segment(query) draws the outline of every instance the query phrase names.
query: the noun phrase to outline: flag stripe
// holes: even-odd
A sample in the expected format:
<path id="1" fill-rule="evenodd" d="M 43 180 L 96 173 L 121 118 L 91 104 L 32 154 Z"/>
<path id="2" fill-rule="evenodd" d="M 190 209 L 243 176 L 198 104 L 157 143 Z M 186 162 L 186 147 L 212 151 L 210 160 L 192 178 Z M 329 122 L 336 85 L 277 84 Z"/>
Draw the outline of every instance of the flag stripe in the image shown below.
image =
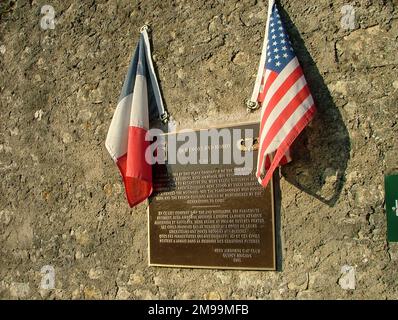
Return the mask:
<path id="1" fill-rule="evenodd" d="M 270 124 L 274 122 L 278 115 L 283 109 L 295 96 L 306 84 L 304 77 L 300 68 L 297 68 L 291 75 L 284 83 L 271 99 L 270 103 L 267 108 L 261 121 L 261 127 L 265 130 L 269 129 Z"/>
<path id="2" fill-rule="evenodd" d="M 145 154 L 136 151 L 146 148 L 149 144 L 149 142 L 145 141 L 146 130 L 142 128 L 130 127 L 128 134 L 129 139 L 128 150 L 125 155 L 119 158 L 116 163 L 122 176 L 125 188 L 125 192 L 130 208 L 138 204 L 147 198 L 152 192 L 152 172 L 150 164 L 145 161 Z"/>
<path id="3" fill-rule="evenodd" d="M 275 93 L 284 82 L 297 67 L 299 65 L 297 59 L 293 59 L 286 67 L 281 73 L 279 73 L 278 77 L 272 84 L 267 92 L 266 96 L 263 102 L 262 103 L 263 107 L 262 109 L 261 116 L 262 118 L 266 108 L 265 108 L 269 103 L 269 101 Z"/>
<path id="4" fill-rule="evenodd" d="M 274 171 L 279 164 L 281 159 L 288 150 L 290 145 L 291 145 L 300 133 L 302 131 L 312 118 L 315 112 L 315 105 L 312 105 L 307 111 L 300 120 L 285 138 L 277 152 L 273 161 L 268 171 L 263 179 L 257 174 L 258 180 L 265 188 L 272 177 Z"/>
<path id="5" fill-rule="evenodd" d="M 126 131 L 129 125 L 133 95 L 129 94 L 120 100 L 117 106 L 109 128 L 105 144 L 106 147 L 113 160 L 116 161 L 121 157 L 126 154 L 127 150 L 128 136 L 126 135 Z"/>
<path id="6" fill-rule="evenodd" d="M 262 135 L 260 137 L 260 141 L 264 141 L 265 134 L 275 122 L 286 107 L 290 105 L 296 98 L 300 98 L 302 96 L 298 96 L 298 92 L 300 92 L 307 84 L 305 80 L 303 74 L 294 84 L 289 87 L 284 87 L 288 89 L 288 90 L 284 96 L 279 101 L 274 103 L 269 107 L 264 116 L 261 120 L 261 125 L 263 129 Z M 295 104 L 296 108 L 299 104 Z"/>
<path id="7" fill-rule="evenodd" d="M 309 107 L 313 105 L 313 100 L 311 96 L 305 91 L 302 95 L 306 95 L 302 101 L 300 98 L 292 100 L 290 104 L 284 109 L 280 116 L 269 130 L 267 136 L 265 136 L 261 145 L 261 153 L 265 152 L 267 154 L 276 150 L 278 146 L 278 142 L 284 134 L 288 133 L 292 128 L 299 117 L 300 118 L 306 112 Z"/>
<path id="8" fill-rule="evenodd" d="M 136 79 L 133 95 L 129 126 L 132 126 L 142 128 L 149 130 L 149 122 L 148 101 L 147 80 L 145 76 L 137 74 Z M 147 108 L 143 108 L 144 105 Z"/>
<path id="9" fill-rule="evenodd" d="M 260 145 L 259 158 L 262 154 L 261 162 L 264 156 L 275 151 L 280 145 L 280 141 L 282 141 L 284 137 L 289 134 L 290 130 L 294 130 L 293 129 L 296 123 L 306 112 L 314 103 L 311 95 L 307 95 L 309 91 L 302 91 L 302 98 L 306 99 L 301 101 L 301 98 L 293 99 L 270 129 L 267 135 L 261 143 L 260 141 Z M 304 86 L 303 90 L 308 88 Z M 262 168 L 262 162 L 259 167 Z"/>
<path id="10" fill-rule="evenodd" d="M 302 87 L 306 85 L 306 83 L 300 66 L 298 66 L 289 76 L 281 86 L 270 100 L 268 107 L 264 114 L 261 120 L 260 129 L 260 146 L 261 146 L 268 131 L 271 125 L 274 124 L 279 115 L 288 104 L 290 103 L 297 91 L 302 89 Z"/>
<path id="11" fill-rule="evenodd" d="M 264 79 L 264 86 L 261 91 L 259 96 L 258 99 L 259 102 L 263 102 L 265 98 L 266 94 L 273 83 L 276 79 L 278 75 L 278 74 L 269 70 L 267 70 Z"/>

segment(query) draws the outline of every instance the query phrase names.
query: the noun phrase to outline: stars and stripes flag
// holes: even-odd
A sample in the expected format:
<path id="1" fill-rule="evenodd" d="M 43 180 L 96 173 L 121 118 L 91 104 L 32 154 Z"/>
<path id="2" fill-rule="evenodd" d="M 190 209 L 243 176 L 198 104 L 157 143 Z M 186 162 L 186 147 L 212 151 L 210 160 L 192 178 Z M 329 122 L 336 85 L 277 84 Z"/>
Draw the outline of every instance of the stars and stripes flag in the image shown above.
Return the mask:
<path id="1" fill-rule="evenodd" d="M 105 144 L 106 148 L 118 167 L 122 176 L 129 205 L 132 207 L 148 198 L 152 192 L 152 165 L 145 160 L 145 153 L 150 143 L 146 138 L 150 122 L 160 116 L 162 118 L 166 113 L 164 109 L 160 92 L 152 62 L 148 35 L 145 26 L 141 30 L 140 39 L 132 59 L 127 73 L 119 100 L 110 125 Z"/>
<path id="2" fill-rule="evenodd" d="M 260 183 L 265 187 L 271 179 L 276 168 L 291 161 L 290 152 L 290 146 L 313 117 L 315 110 L 314 102 L 302 70 L 284 26 L 276 4 L 274 0 L 269 0 L 268 15 L 265 40 L 256 82 L 251 101 L 261 104 L 259 147 L 257 169 L 256 175 Z"/>

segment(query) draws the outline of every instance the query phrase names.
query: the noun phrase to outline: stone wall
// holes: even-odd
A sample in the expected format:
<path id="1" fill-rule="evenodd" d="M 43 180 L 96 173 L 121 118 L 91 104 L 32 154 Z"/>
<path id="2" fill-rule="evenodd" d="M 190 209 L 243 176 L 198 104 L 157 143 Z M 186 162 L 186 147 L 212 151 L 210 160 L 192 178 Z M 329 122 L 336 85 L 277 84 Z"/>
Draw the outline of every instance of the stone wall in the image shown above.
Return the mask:
<path id="1" fill-rule="evenodd" d="M 254 0 L 70 1 L 2 1 L 0 8 L 0 298 L 58 299 L 225 298 L 273 299 L 278 298 L 398 298 L 398 247 L 386 242 L 383 175 L 398 168 L 398 119 L 396 102 L 398 97 L 398 13 L 396 0 L 362 0 L 349 2 L 356 10 L 355 30 L 347 30 L 341 26 L 342 8 L 348 0 L 323 0 L 313 1 L 281 0 L 282 15 L 318 106 L 317 116 L 295 144 L 295 161 L 281 171 L 280 190 L 280 270 L 276 272 L 253 272 L 151 268 L 147 266 L 146 203 L 129 210 L 117 169 L 104 148 L 104 142 L 130 58 L 137 41 L 139 28 L 145 23 L 151 26 L 154 57 L 166 105 L 180 126 L 202 126 L 213 122 L 258 119 L 259 114 L 247 115 L 244 103 L 251 93 L 256 74 L 266 22 L 267 2 Z M 43 30 L 40 25 L 42 5 L 51 5 L 55 11 L 55 29 Z M 51 265 L 56 274 L 54 291 L 41 289 L 42 266 Z"/>

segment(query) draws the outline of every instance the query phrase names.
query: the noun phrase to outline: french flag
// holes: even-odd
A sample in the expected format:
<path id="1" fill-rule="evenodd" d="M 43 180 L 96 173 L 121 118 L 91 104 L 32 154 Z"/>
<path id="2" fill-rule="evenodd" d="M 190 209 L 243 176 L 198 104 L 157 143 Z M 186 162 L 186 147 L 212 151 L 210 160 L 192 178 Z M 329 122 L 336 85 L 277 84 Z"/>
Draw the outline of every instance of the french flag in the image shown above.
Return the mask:
<path id="1" fill-rule="evenodd" d="M 153 80 L 154 75 L 150 73 L 153 69 L 150 53 L 149 42 L 147 36 L 146 29 L 140 33 L 140 39 L 130 64 L 113 118 L 112 119 L 105 143 L 107 150 L 117 165 L 123 178 L 127 198 L 130 208 L 136 205 L 147 199 L 151 194 L 153 189 L 152 184 L 152 167 L 145 159 L 145 153 L 150 144 L 145 138 L 149 128 L 149 124 L 152 119 L 159 115 L 156 109 L 156 97 L 154 93 L 153 83 L 147 80 Z"/>

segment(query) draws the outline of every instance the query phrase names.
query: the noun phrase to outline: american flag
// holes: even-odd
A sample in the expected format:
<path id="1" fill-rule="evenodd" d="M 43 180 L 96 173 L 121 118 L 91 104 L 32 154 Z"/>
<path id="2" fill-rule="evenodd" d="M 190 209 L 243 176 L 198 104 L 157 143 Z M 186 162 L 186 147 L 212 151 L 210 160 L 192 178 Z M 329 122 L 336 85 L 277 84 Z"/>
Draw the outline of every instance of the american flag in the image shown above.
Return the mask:
<path id="1" fill-rule="evenodd" d="M 269 6 L 265 45 L 263 52 L 264 57 L 261 80 L 256 101 L 262 105 L 261 116 L 257 170 L 256 174 L 260 183 L 265 187 L 271 179 L 276 168 L 290 161 L 290 147 L 299 134 L 311 120 L 315 112 L 315 105 L 301 67 L 292 46 L 282 21 L 275 1 L 269 0 Z"/>

